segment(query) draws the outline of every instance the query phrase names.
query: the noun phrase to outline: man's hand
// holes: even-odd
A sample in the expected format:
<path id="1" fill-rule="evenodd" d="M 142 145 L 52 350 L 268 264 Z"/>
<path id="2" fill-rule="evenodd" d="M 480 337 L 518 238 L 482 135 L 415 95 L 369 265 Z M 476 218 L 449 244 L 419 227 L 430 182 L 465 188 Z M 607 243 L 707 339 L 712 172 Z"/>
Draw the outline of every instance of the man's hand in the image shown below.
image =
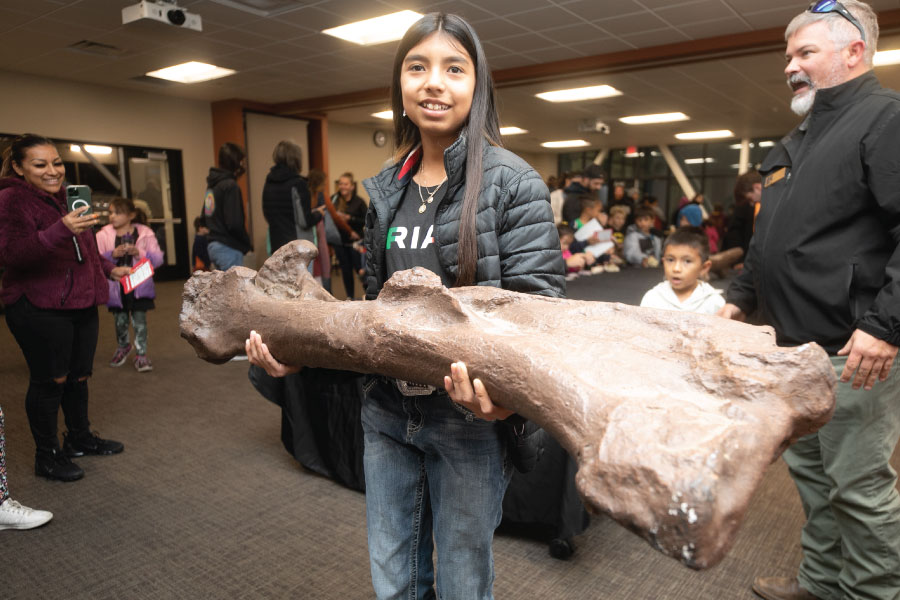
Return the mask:
<path id="1" fill-rule="evenodd" d="M 877 380 L 886 381 L 898 351 L 898 347 L 877 338 L 857 328 L 842 349 L 837 352 L 838 356 L 848 356 L 844 369 L 840 377 L 840 382 L 849 382 L 855 370 L 856 374 L 851 388 L 858 389 L 863 386 L 865 390 L 871 390 Z"/>
<path id="2" fill-rule="evenodd" d="M 719 316 L 728 319 L 740 321 L 744 321 L 746 317 L 745 313 L 735 304 L 727 303 L 717 312 L 717 316 Z"/>
<path id="3" fill-rule="evenodd" d="M 492 403 L 482 382 L 478 379 L 470 380 L 465 363 L 460 362 L 451 364 L 451 375 L 444 378 L 445 388 L 453 401 L 468 409 L 478 417 L 486 421 L 501 420 L 508 418 L 513 412 Z"/>

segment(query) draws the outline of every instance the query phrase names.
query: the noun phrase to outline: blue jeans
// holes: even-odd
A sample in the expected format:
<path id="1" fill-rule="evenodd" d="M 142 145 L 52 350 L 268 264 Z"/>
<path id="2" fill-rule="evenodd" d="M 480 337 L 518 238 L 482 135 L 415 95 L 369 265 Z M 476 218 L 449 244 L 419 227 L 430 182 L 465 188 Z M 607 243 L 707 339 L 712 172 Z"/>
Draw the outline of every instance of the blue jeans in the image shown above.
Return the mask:
<path id="1" fill-rule="evenodd" d="M 208 254 L 216 269 L 226 271 L 234 266 L 243 266 L 243 253 L 220 242 L 216 241 L 210 241 L 208 245 Z"/>
<path id="2" fill-rule="evenodd" d="M 437 550 L 437 596 L 442 600 L 487 600 L 492 598 L 493 572 L 492 540 L 502 515 L 502 500 L 511 475 L 511 468 L 498 423 L 480 420 L 456 405 L 442 392 L 427 396 L 403 397 L 390 382 L 379 380 L 369 392 L 362 407 L 368 538 L 373 585 L 378 600 L 422 600 L 435 598 L 433 549 Z"/>

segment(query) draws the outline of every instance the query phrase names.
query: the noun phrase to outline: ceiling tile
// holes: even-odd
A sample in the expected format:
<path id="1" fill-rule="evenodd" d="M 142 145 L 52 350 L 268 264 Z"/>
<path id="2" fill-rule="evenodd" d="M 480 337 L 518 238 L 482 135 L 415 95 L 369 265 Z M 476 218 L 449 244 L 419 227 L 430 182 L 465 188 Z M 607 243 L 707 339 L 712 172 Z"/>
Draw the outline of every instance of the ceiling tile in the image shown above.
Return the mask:
<path id="1" fill-rule="evenodd" d="M 701 0 L 703 1 L 657 9 L 653 12 L 669 24 L 678 27 L 702 21 L 725 18 L 737 18 L 734 11 L 719 0 Z"/>
<path id="2" fill-rule="evenodd" d="M 244 48 L 256 48 L 267 45 L 274 42 L 284 41 L 274 36 L 263 36 L 242 31 L 238 29 L 226 29 L 204 36 L 216 41 Z"/>
<path id="3" fill-rule="evenodd" d="M 672 28 L 665 28 L 654 31 L 650 31 L 631 35 L 623 35 L 623 39 L 632 44 L 638 48 L 650 47 L 668 44 L 688 41 L 689 37 L 677 30 Z"/>
<path id="4" fill-rule="evenodd" d="M 510 68 L 518 67 L 537 63 L 534 60 L 520 54 L 511 54 L 503 56 L 490 59 L 490 68 L 495 71 Z"/>
<path id="5" fill-rule="evenodd" d="M 573 52 L 571 49 L 560 46 L 556 46 L 527 52 L 523 52 L 523 54 L 538 63 L 552 62 L 569 59 L 573 58 Z"/>
<path id="6" fill-rule="evenodd" d="M 479 23 L 475 28 L 477 34 L 483 40 L 492 40 L 496 41 L 497 39 L 513 35 L 528 33 L 527 29 L 504 19 L 494 18 Z"/>
<path id="7" fill-rule="evenodd" d="M 316 7 L 309 7 L 294 11 L 278 16 L 278 20 L 290 23 L 294 25 L 309 29 L 316 32 L 341 25 L 346 23 L 343 18 L 336 14 L 322 10 Z"/>
<path id="8" fill-rule="evenodd" d="M 666 23 L 648 11 L 598 20 L 593 23 L 613 35 L 622 36 L 650 31 L 659 30 L 660 28 L 667 27 Z"/>
<path id="9" fill-rule="evenodd" d="M 727 18 L 680 26 L 679 29 L 693 39 L 699 39 L 746 32 L 751 30 L 743 20 L 735 18 Z"/>
<path id="10" fill-rule="evenodd" d="M 250 22 L 259 20 L 259 17 L 250 13 L 237 9 L 206 0 L 190 5 L 189 11 L 198 14 L 201 18 L 205 29 L 207 22 L 226 27 L 240 27 Z"/>
<path id="11" fill-rule="evenodd" d="M 553 42 L 532 33 L 508 37 L 497 40 L 496 44 L 512 52 L 521 52 L 553 46 L 557 46 Z"/>
<path id="12" fill-rule="evenodd" d="M 782 5 L 780 7 L 772 10 L 744 14 L 743 17 L 754 29 L 762 29 L 778 27 L 785 27 L 799 12 L 795 6 L 786 7 Z"/>
<path id="13" fill-rule="evenodd" d="M 521 12 L 554 6 L 550 0 L 490 0 L 490 2 L 484 2 L 479 5 L 497 16 L 505 16 Z"/>
<path id="14" fill-rule="evenodd" d="M 512 15 L 505 17 L 509 20 L 522 26 L 533 30 L 538 31 L 548 28 L 560 27 L 580 21 L 570 13 L 558 7 L 552 7 L 550 8 L 544 8 Z"/>
<path id="15" fill-rule="evenodd" d="M 592 56 L 634 49 L 635 47 L 621 39 L 607 38 L 599 38 L 593 41 L 574 44 L 570 44 L 569 47 L 579 50 L 588 56 Z"/>
<path id="16" fill-rule="evenodd" d="M 5 8 L 0 8 L 0 33 L 10 30 L 34 20 L 35 17 L 22 13 L 12 11 Z"/>
<path id="17" fill-rule="evenodd" d="M 242 25 L 238 29 L 254 34 L 272 39 L 289 40 L 295 38 L 309 35 L 312 30 L 302 27 L 277 19 L 268 18 L 250 22 Z"/>
<path id="18" fill-rule="evenodd" d="M 599 2 L 596 0 L 578 0 L 563 5 L 564 9 L 573 13 L 586 21 L 593 21 L 631 13 L 646 13 L 645 9 L 640 5 L 632 0 L 616 0 L 613 9 L 610 2 Z"/>
<path id="19" fill-rule="evenodd" d="M 540 34 L 545 37 L 561 44 L 570 45 L 585 42 L 592 42 L 609 37 L 609 36 L 592 25 L 587 23 L 582 23 L 548 30 L 542 30 Z"/>
<path id="20" fill-rule="evenodd" d="M 339 24 L 343 24 L 376 17 L 396 12 L 395 8 L 389 5 L 382 3 L 377 0 L 328 0 L 317 5 L 317 7 L 325 11 L 335 14 L 339 17 Z"/>

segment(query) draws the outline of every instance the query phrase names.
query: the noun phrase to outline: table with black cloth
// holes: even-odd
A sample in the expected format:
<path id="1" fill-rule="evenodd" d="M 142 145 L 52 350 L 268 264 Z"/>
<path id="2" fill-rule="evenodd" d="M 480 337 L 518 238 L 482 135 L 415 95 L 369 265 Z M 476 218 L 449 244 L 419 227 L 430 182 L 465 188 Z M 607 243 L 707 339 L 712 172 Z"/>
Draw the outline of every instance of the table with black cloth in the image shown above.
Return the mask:
<path id="1" fill-rule="evenodd" d="M 360 414 L 365 377 L 351 372 L 311 369 L 279 379 L 269 377 L 260 368 L 250 366 L 250 379 L 262 395 L 282 408 L 282 441 L 286 449 L 305 467 L 355 490 L 364 491 L 363 456 L 363 437 Z M 574 480 L 576 464 L 555 440 L 544 432 L 540 432 L 542 447 L 541 458 L 530 473 L 515 472 L 503 501 L 504 516 L 501 531 L 535 537 L 548 543 L 551 555 L 565 560 L 574 552 L 574 537 L 586 530 L 590 520 L 576 491 Z M 626 269 L 621 272 L 584 276 L 568 282 L 567 298 L 577 300 L 620 302 L 637 305 L 645 292 L 662 280 L 662 269 Z M 712 282 L 717 287 L 725 287 L 726 281 Z"/>

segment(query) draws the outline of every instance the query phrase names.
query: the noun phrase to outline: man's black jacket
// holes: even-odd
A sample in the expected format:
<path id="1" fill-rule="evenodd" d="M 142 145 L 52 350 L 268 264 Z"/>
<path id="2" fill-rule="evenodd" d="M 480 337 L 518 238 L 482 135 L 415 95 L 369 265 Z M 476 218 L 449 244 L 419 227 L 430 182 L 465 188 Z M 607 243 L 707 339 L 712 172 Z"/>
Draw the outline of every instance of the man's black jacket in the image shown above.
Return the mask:
<path id="1" fill-rule="evenodd" d="M 900 345 L 900 94 L 882 88 L 873 73 L 869 72 L 837 86 L 818 90 L 811 112 L 803 124 L 786 136 L 767 156 L 760 169 L 764 179 L 761 207 L 744 272 L 731 285 L 726 298 L 747 313 L 758 307 L 764 320 L 775 328 L 779 345 L 796 345 L 814 340 L 833 355 L 843 346 L 857 328 L 894 345 Z"/>

